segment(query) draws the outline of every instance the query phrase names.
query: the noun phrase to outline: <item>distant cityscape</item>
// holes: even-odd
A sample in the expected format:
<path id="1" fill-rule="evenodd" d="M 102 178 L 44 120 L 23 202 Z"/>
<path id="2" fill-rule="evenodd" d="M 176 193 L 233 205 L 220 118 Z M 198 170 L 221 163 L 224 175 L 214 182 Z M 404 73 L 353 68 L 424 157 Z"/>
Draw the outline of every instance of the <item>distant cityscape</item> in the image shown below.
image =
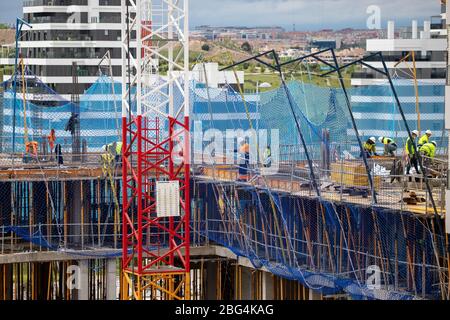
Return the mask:
<path id="1" fill-rule="evenodd" d="M 191 39 L 199 41 L 208 41 L 225 43 L 232 42 L 239 44 L 246 42 L 251 43 L 253 52 L 262 52 L 273 49 L 279 52 L 281 58 L 294 58 L 304 54 L 328 48 L 336 49 L 338 58 L 343 62 L 350 61 L 364 56 L 366 40 L 382 38 L 386 30 L 376 30 L 347 28 L 339 30 L 326 29 L 315 31 L 289 31 L 279 26 L 255 27 L 239 26 L 219 27 L 203 25 L 195 27 L 191 34 Z"/>

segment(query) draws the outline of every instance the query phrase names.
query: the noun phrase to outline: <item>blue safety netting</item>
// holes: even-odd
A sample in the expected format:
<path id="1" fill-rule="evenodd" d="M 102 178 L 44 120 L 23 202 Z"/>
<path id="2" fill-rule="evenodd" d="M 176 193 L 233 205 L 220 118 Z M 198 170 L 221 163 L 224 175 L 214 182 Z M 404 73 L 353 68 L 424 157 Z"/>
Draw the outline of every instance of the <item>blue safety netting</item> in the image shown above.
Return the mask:
<path id="1" fill-rule="evenodd" d="M 7 153 L 12 151 L 12 144 L 15 140 L 16 152 L 23 152 L 25 148 L 25 137 L 30 141 L 36 141 L 41 145 L 47 141 L 46 137 L 50 134 L 51 129 L 55 130 L 57 144 L 61 144 L 64 152 L 70 152 L 72 147 L 72 138 L 70 130 L 66 130 L 69 120 L 74 113 L 79 114 L 80 132 L 80 143 L 86 143 L 87 151 L 93 152 L 100 151 L 102 146 L 118 140 L 121 136 L 120 126 L 121 120 L 121 85 L 117 83 L 113 85 L 109 77 L 102 76 L 83 94 L 78 97 L 79 102 L 74 103 L 59 95 L 33 75 L 28 75 L 25 82 L 26 88 L 26 106 L 24 103 L 22 91 L 22 81 L 18 78 L 20 84 L 17 88 L 16 103 L 14 111 L 14 82 L 10 80 L 2 84 L 4 90 L 1 101 L 2 119 L 0 131 L 2 152 Z M 12 138 L 15 126 L 15 139 Z M 14 121 L 14 112 L 16 116 Z"/>
<path id="2" fill-rule="evenodd" d="M 198 184 L 193 205 L 200 213 L 192 228 L 203 237 L 197 244 L 203 244 L 211 241 L 227 247 L 240 256 L 246 257 L 257 267 L 264 267 L 276 275 L 299 281 L 306 286 L 327 294 L 345 292 L 355 298 L 386 299 L 438 298 L 442 292 L 441 288 L 439 259 L 445 251 L 443 237 L 435 234 L 436 226 L 425 220 L 393 209 L 400 206 L 399 198 L 391 201 L 390 210 L 379 206 L 334 203 L 324 198 L 313 199 L 274 192 L 262 177 L 263 192 L 254 187 L 240 188 L 224 185 Z M 224 133 L 228 130 L 268 130 L 270 144 L 274 145 L 275 134 L 271 130 L 278 130 L 281 166 L 280 173 L 293 178 L 289 183 L 308 184 L 311 180 L 310 172 L 314 171 L 319 182 L 329 182 L 330 165 L 323 162 L 327 156 L 330 161 L 351 160 L 361 165 L 360 152 L 342 89 L 292 81 L 286 86 L 256 95 L 247 95 L 243 100 L 240 93 L 230 88 L 202 88 L 193 84 L 191 92 L 192 128 L 201 123 L 202 133 L 210 128 Z M 88 151 L 99 151 L 103 145 L 120 139 L 120 132 L 121 86 L 103 75 L 79 99 L 79 106 L 60 96 L 30 74 L 27 83 L 29 95 L 25 109 L 20 85 L 17 89 L 16 114 L 16 151 L 24 151 L 25 122 L 30 139 L 42 142 L 52 128 L 56 130 L 57 141 L 69 152 L 72 145 L 70 133 L 64 129 L 74 109 L 80 114 L 80 138 L 86 141 Z M 32 186 L 51 196 L 45 203 L 31 203 L 29 189 L 18 190 L 9 184 L 3 186 L 1 210 L 3 234 L 13 233 L 25 241 L 53 250 L 63 247 L 75 248 L 80 245 L 80 238 L 68 245 L 70 239 L 64 239 L 64 210 L 71 204 L 61 202 L 62 186 L 55 182 L 50 187 L 43 184 Z M 390 136 L 401 143 L 396 155 L 402 155 L 406 132 L 393 101 L 391 89 L 385 83 L 377 86 L 360 86 L 349 89 L 353 112 L 363 142 L 370 136 Z M 120 238 L 113 239 L 121 232 L 114 230 L 114 200 L 110 189 L 105 184 L 97 186 L 92 182 L 86 187 L 94 196 L 88 212 L 90 227 L 83 242 L 92 246 L 114 246 L 114 241 L 120 244 Z M 443 85 L 420 84 L 422 130 L 432 129 L 440 148 L 447 145 L 443 127 Z M 2 153 L 8 153 L 12 150 L 13 100 L 12 82 L 3 82 L 1 100 L 2 119 L 0 131 Z M 412 83 L 395 81 L 411 130 L 417 126 Z M 381 269 L 381 288 L 374 290 L 367 287 L 367 271 L 372 265 Z M 312 169 L 308 164 L 298 168 L 291 163 L 305 161 L 307 150 L 312 162 Z M 297 116 L 306 147 L 302 145 L 293 113 Z M 180 106 L 181 93 L 175 89 L 175 105 Z M 314 194 L 310 185 L 306 185 L 308 195 Z M 31 220 L 30 207 L 35 211 Z M 161 97 L 148 97 L 149 101 Z"/>
<path id="3" fill-rule="evenodd" d="M 226 247 L 239 256 L 248 258 L 256 268 L 263 268 L 278 276 L 298 281 L 307 287 L 326 294 L 346 293 L 356 299 L 408 300 L 413 299 L 439 299 L 441 294 L 439 269 L 434 250 L 441 254 L 445 253 L 442 236 L 435 240 L 430 230 L 431 224 L 408 213 L 346 204 L 337 204 L 316 199 L 308 199 L 266 191 L 207 183 L 197 183 L 194 207 L 196 212 L 198 224 L 193 226 L 193 230 L 201 236 L 194 237 L 198 245 L 215 243 Z M 380 269 L 380 287 L 371 287 L 370 271 L 374 267 Z"/>

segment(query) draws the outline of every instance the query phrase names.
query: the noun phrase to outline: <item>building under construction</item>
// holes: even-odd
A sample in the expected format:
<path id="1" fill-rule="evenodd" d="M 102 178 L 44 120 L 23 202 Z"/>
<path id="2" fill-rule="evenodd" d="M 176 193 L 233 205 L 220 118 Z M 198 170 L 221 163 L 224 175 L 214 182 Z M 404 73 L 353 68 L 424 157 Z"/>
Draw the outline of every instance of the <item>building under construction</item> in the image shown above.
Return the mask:
<path id="1" fill-rule="evenodd" d="M 416 141 L 416 119 L 406 116 L 417 103 L 403 103 L 401 94 L 426 95 L 433 86 L 408 79 L 392 78 L 381 52 L 347 65 L 340 64 L 333 49 L 326 49 L 289 61 L 281 61 L 273 50 L 222 66 L 235 78 L 226 80 L 237 85 L 211 88 L 204 63 L 200 61 L 195 69 L 204 71 L 205 84 L 196 83 L 189 74 L 189 0 L 121 0 L 122 82 L 115 81 L 108 63 L 99 65 L 99 79 L 83 94 L 65 99 L 35 76 L 18 50 L 14 76 L 2 84 L 0 115 L 0 300 L 116 300 L 205 300 L 279 299 L 284 300 L 359 299 L 407 300 L 418 299 L 450 300 L 449 220 L 446 215 L 448 135 L 432 138 L 438 146 L 432 155 L 414 143 L 408 156 L 404 151 L 407 140 Z M 358 126 L 363 119 L 355 118 L 353 105 L 362 92 L 391 98 L 381 103 L 391 106 L 382 125 L 389 123 L 397 148 L 391 153 L 379 142 L 373 153 Z M 255 60 L 280 77 L 281 87 L 251 96 L 244 93 L 236 72 L 238 65 Z M 380 75 L 379 85 L 351 88 L 343 81 L 342 71 L 357 63 Z M 312 61 L 326 67 L 324 74 L 312 74 L 306 65 Z M 293 73 L 301 73 L 320 81 L 296 81 Z M 72 84 L 77 87 L 78 65 L 72 65 Z M 373 57 L 382 62 L 380 69 L 367 64 Z M 416 168 L 406 168 L 413 157 L 417 160 Z M 30 27 L 18 20 L 25 33 Z"/>

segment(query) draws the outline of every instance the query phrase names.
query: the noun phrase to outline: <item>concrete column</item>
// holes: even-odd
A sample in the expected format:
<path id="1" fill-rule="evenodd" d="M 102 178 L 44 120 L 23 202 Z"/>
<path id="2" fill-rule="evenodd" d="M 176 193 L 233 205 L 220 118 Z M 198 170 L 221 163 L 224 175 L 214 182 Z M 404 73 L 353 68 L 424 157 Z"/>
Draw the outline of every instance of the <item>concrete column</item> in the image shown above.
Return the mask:
<path id="1" fill-rule="evenodd" d="M 206 300 L 217 300 L 217 262 L 207 262 L 205 267 L 206 271 L 206 281 L 205 296 Z"/>
<path id="2" fill-rule="evenodd" d="M 413 20 L 412 23 L 412 39 L 417 39 L 418 37 L 418 22 L 417 20 Z"/>
<path id="3" fill-rule="evenodd" d="M 117 298 L 117 282 L 116 273 L 117 261 L 114 257 L 113 259 L 108 259 L 107 262 L 106 270 L 107 274 L 107 282 L 106 287 L 107 285 L 106 291 L 107 289 L 106 296 L 106 300 L 116 300 Z"/>
<path id="4" fill-rule="evenodd" d="M 80 260 L 78 261 L 79 271 L 79 288 L 77 294 L 78 301 L 79 300 L 89 300 L 89 260 Z"/>
<path id="5" fill-rule="evenodd" d="M 75 181 L 67 184 L 67 185 L 72 187 L 70 195 L 70 208 L 69 213 L 70 211 L 69 223 L 73 224 L 69 228 L 69 235 L 68 240 L 69 244 L 74 244 L 84 247 L 84 243 L 83 238 L 85 234 L 81 227 L 82 220 L 81 217 L 82 210 L 81 209 L 82 202 L 81 195 L 81 181 Z"/>
<path id="6" fill-rule="evenodd" d="M 322 300 L 322 295 L 321 293 L 310 289 L 309 292 L 309 300 L 313 301 L 316 300 Z"/>
<path id="7" fill-rule="evenodd" d="M 429 39 L 431 38 L 431 34 L 430 29 L 431 31 L 431 22 L 429 21 L 424 21 L 424 29 L 422 33 L 421 31 L 421 38 L 424 39 Z M 422 57 L 426 57 L 427 53 L 427 51 L 421 51 L 421 53 Z"/>
<path id="8" fill-rule="evenodd" d="M 265 300 L 274 300 L 274 278 L 272 274 L 267 272 L 263 272 L 262 275 L 262 299 Z"/>
<path id="9" fill-rule="evenodd" d="M 246 267 L 241 267 L 242 271 L 242 285 L 241 283 L 242 291 L 242 300 L 251 300 L 252 298 L 252 274 L 251 269 L 250 269 Z"/>
<path id="10" fill-rule="evenodd" d="M 395 37 L 395 22 L 393 21 L 388 21 L 387 30 L 387 38 L 390 39 L 394 39 Z"/>
<path id="11" fill-rule="evenodd" d="M 431 26 L 431 21 L 424 21 L 424 35 L 427 39 L 430 38 Z"/>

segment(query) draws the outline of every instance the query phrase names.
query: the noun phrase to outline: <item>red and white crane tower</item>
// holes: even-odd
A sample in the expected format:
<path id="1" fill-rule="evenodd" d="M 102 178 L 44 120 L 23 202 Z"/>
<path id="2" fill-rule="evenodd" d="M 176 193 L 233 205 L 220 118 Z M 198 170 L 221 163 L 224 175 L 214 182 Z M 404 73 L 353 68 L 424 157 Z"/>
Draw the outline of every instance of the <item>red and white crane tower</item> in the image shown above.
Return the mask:
<path id="1" fill-rule="evenodd" d="M 189 257 L 190 239 L 190 149 L 189 126 L 189 53 L 188 0 L 122 0 L 122 140 L 123 144 L 122 169 L 123 198 L 122 225 L 123 248 L 122 259 L 121 299 L 190 299 L 190 261 Z"/>

